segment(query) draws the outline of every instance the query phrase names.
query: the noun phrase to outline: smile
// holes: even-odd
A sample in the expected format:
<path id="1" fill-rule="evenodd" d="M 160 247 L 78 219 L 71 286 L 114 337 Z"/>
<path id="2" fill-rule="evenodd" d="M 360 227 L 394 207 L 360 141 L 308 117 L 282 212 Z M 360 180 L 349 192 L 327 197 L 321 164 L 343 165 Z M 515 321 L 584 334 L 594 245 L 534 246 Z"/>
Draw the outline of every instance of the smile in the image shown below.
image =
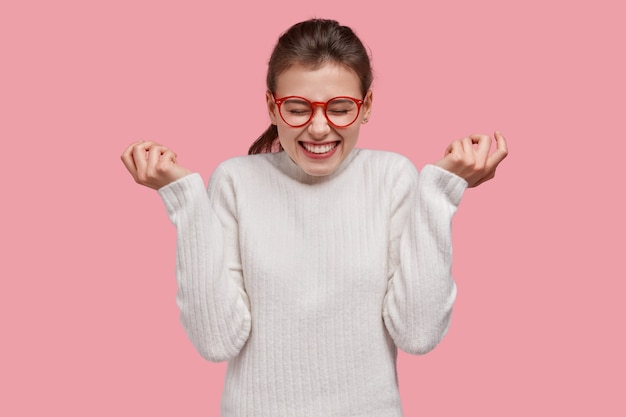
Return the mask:
<path id="1" fill-rule="evenodd" d="M 320 155 L 328 153 L 335 149 L 339 142 L 334 142 L 316 145 L 315 144 L 300 142 L 300 145 L 305 148 L 308 152 Z"/>

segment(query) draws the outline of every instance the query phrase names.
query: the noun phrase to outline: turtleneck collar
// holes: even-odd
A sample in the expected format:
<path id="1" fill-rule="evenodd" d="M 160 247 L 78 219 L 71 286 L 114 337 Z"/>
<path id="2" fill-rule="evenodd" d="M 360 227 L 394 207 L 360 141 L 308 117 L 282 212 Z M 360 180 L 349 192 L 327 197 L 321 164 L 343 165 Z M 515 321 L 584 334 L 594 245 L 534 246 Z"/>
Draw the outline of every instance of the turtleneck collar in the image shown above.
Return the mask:
<path id="1" fill-rule="evenodd" d="M 313 185 L 327 182 L 339 176 L 350 164 L 359 152 L 359 149 L 354 148 L 342 163 L 337 168 L 335 171 L 328 175 L 322 176 L 317 176 L 311 175 L 302 170 L 289 156 L 285 151 L 278 152 L 272 155 L 273 156 L 272 160 L 275 166 L 282 172 L 289 177 L 301 183 Z"/>

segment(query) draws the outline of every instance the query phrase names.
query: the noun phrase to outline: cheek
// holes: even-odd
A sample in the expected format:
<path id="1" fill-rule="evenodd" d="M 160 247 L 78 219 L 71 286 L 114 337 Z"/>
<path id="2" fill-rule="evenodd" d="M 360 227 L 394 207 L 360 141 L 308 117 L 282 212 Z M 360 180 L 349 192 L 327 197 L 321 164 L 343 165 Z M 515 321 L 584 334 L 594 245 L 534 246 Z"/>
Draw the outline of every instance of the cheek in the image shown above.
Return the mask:
<path id="1" fill-rule="evenodd" d="M 296 140 L 297 134 L 293 132 L 293 129 L 287 129 L 279 122 L 277 125 L 278 135 L 279 141 L 283 148 L 288 149 L 293 148 L 296 144 Z"/>
<path id="2" fill-rule="evenodd" d="M 360 126 L 358 125 L 354 125 L 356 126 L 351 126 L 350 131 L 346 133 L 345 137 L 347 141 L 351 142 L 352 143 L 356 143 L 357 140 L 359 135 L 360 129 L 359 131 Z M 355 122 L 356 123 L 359 121 Z"/>

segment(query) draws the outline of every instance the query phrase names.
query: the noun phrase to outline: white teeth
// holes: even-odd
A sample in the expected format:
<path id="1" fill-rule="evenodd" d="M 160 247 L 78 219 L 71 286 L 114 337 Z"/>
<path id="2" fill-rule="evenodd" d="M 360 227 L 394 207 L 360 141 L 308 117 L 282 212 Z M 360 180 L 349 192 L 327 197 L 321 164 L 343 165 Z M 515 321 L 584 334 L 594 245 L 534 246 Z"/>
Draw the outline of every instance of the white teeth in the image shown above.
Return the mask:
<path id="1" fill-rule="evenodd" d="M 303 145 L 307 151 L 317 154 L 323 154 L 329 152 L 337 146 L 337 142 L 332 142 L 334 143 L 330 143 L 321 145 L 314 145 L 307 143 L 303 143 Z"/>

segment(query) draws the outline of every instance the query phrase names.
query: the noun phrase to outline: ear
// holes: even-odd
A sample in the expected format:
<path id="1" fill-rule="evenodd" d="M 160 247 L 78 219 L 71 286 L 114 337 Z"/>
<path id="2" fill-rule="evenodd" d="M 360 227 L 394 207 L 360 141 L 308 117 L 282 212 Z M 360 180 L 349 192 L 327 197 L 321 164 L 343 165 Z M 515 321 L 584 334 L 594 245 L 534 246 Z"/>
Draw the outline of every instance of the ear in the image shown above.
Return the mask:
<path id="1" fill-rule="evenodd" d="M 364 99 L 364 102 L 361 109 L 362 116 L 361 117 L 361 123 L 364 123 L 363 124 L 368 122 L 371 115 L 372 106 L 373 98 L 373 92 L 370 88 L 367 93 Z"/>
<path id="2" fill-rule="evenodd" d="M 272 93 L 270 91 L 266 91 L 266 100 L 268 112 L 271 122 L 271 124 L 275 125 L 277 124 L 276 119 L 276 114 L 277 110 Z"/>

